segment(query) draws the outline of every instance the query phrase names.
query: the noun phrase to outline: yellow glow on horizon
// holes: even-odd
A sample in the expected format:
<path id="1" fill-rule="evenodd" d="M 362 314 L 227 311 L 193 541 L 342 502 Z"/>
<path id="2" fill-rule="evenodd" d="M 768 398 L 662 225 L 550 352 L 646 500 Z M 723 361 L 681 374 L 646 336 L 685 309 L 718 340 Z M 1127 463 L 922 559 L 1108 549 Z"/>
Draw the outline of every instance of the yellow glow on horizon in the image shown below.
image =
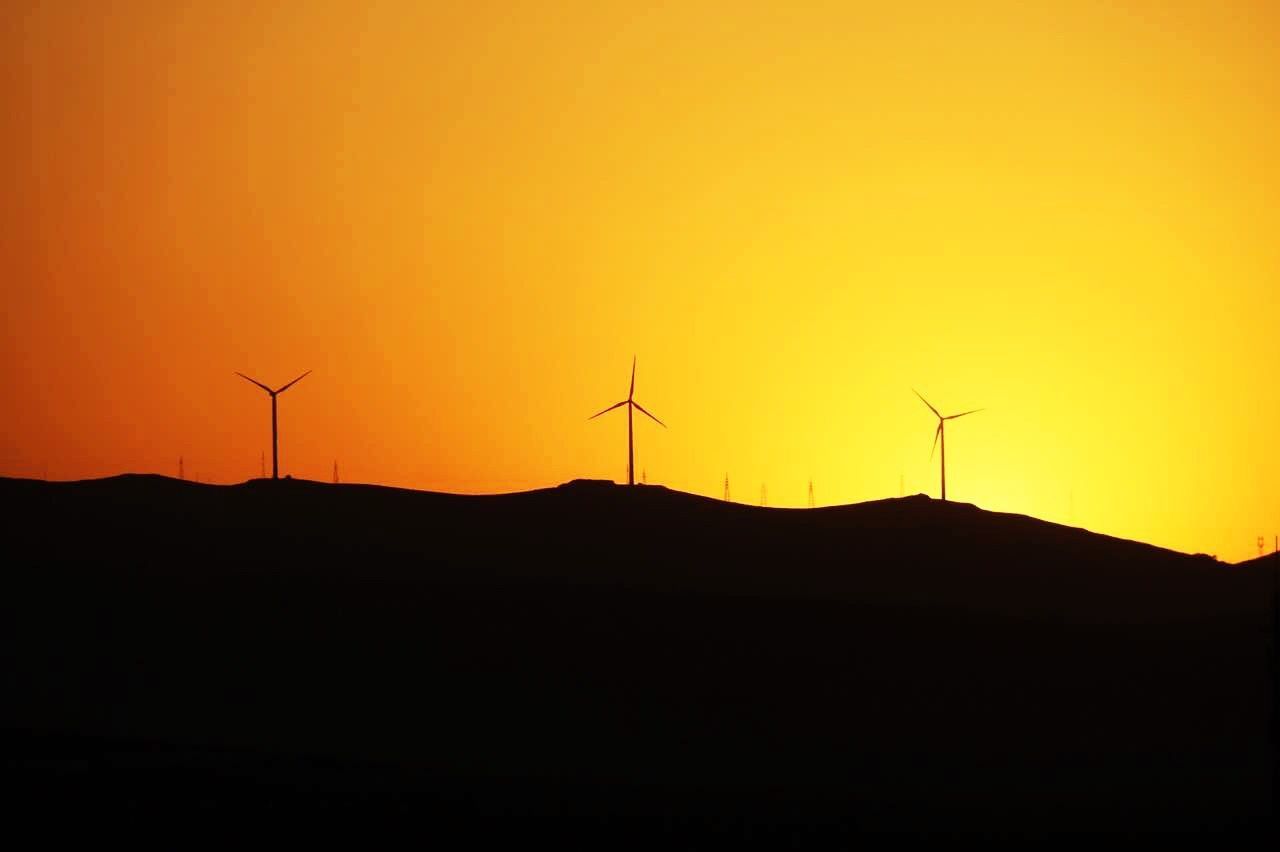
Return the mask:
<path id="1" fill-rule="evenodd" d="M 270 438 L 268 400 L 232 370 L 278 385 L 309 368 L 316 373 L 280 399 L 282 472 L 325 481 L 337 458 L 344 479 L 464 492 L 511 491 L 583 477 L 625 478 L 626 417 L 585 418 L 625 395 L 632 354 L 638 357 L 636 398 L 671 427 L 636 420 L 637 467 L 654 483 L 719 497 L 728 472 L 735 500 L 804 507 L 811 478 L 820 505 L 896 496 L 900 488 L 937 495 L 937 461 L 928 462 L 935 421 L 911 388 L 945 411 L 986 408 L 947 427 L 948 497 L 1228 559 L 1252 557 L 1255 536 L 1280 533 L 1280 464 L 1276 451 L 1280 229 L 1280 75 L 1275 55 L 1280 9 L 1266 2 L 1102 3 L 748 3 L 721 1 L 635 7 L 583 2 L 445 4 L 332 2 L 271 10 L 254 3 L 19 4 L 0 13 L 0 92 L 12 132 L 1 141 L 8 180 L 0 254 L 5 283 L 0 474 L 76 478 L 132 471 L 175 473 L 178 455 L 200 479 L 230 482 L 254 476 Z"/>

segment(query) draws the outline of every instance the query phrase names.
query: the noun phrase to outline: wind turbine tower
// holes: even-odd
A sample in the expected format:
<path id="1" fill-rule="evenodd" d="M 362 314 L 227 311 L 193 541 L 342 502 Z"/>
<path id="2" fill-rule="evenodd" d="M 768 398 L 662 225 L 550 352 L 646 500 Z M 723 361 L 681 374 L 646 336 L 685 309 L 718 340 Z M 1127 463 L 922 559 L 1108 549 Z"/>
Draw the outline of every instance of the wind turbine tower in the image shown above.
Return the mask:
<path id="1" fill-rule="evenodd" d="M 731 501 L 730 500 L 730 491 L 729 478 L 727 472 L 724 480 L 724 485 L 723 500 L 727 502 Z"/>
<path id="2" fill-rule="evenodd" d="M 955 419 L 984 410 L 980 408 L 952 415 L 943 416 L 917 391 L 913 391 L 935 415 L 939 419 L 930 459 L 932 459 L 933 453 L 941 443 L 941 500 L 946 501 L 945 452 L 945 433 L 944 426 L 946 421 Z"/>
<path id="3" fill-rule="evenodd" d="M 264 384 L 242 373 L 235 372 L 241 377 L 264 390 L 270 396 L 271 402 L 272 429 L 273 465 L 272 480 L 278 479 L 278 453 L 277 396 L 308 375 L 312 371 L 308 371 L 281 387 L 273 390 Z"/>
<path id="4" fill-rule="evenodd" d="M 635 375 L 636 361 L 633 355 L 633 366 L 629 393 L 627 398 L 591 416 L 588 420 L 593 419 L 616 408 L 627 405 L 628 427 L 628 485 L 632 487 L 635 483 L 634 476 L 634 462 L 633 411 L 637 409 L 660 425 L 666 428 L 664 423 L 634 400 Z"/>
<path id="5" fill-rule="evenodd" d="M 815 508 L 815 500 L 813 482 L 811 479 L 808 485 L 808 508 Z"/>

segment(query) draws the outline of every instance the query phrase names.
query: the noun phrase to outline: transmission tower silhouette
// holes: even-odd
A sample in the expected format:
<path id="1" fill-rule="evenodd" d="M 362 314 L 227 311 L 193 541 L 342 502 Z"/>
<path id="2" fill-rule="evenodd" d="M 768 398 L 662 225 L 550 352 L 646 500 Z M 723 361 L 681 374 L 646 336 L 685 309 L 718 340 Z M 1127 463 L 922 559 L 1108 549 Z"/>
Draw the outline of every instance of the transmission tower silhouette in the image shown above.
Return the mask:
<path id="1" fill-rule="evenodd" d="M 729 503 L 730 499 L 730 487 L 728 474 L 726 473 L 724 481 L 723 500 Z"/>
<path id="2" fill-rule="evenodd" d="M 641 482 L 643 484 L 647 484 L 647 470 L 642 467 L 642 471 Z"/>
<path id="3" fill-rule="evenodd" d="M 1256 542 L 1257 543 L 1258 553 L 1259 557 L 1262 557 L 1264 553 L 1265 540 L 1264 536 L 1259 535 Z"/>
<path id="4" fill-rule="evenodd" d="M 339 484 L 338 464 L 335 459 L 333 466 L 333 484 Z"/>
<path id="5" fill-rule="evenodd" d="M 808 508 L 815 508 L 815 499 L 813 482 L 811 479 L 808 484 Z"/>
<path id="6" fill-rule="evenodd" d="M 178 466 L 178 477 L 181 481 L 185 479 L 184 464 L 184 460 L 182 456 L 180 456 Z"/>

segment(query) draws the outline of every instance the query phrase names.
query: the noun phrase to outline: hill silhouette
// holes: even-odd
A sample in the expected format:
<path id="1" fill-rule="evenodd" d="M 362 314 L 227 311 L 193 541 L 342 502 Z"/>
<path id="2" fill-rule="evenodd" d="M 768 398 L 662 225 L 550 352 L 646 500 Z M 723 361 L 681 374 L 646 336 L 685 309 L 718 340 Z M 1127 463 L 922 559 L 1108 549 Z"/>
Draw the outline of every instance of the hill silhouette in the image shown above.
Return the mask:
<path id="1" fill-rule="evenodd" d="M 1273 568 L 1280 567 L 1280 554 L 1274 553 L 1270 553 L 1259 557 L 1238 563 L 1239 567 L 1255 570 L 1262 570 Z"/>
<path id="2" fill-rule="evenodd" d="M 794 838 L 873 831 L 1256 830 L 1271 825 L 1271 563 L 1233 565 L 1019 516 L 919 496 L 811 510 L 763 509 L 658 488 L 585 481 L 520 494 L 469 496 L 289 480 L 215 486 L 137 475 L 71 483 L 0 480 L 10 522 L 2 543 L 5 701 L 0 714 L 12 774 L 34 804 L 55 798 L 114 810 L 152 801 L 180 814 L 194 802 L 226 812 L 422 814 L 438 826 L 520 834 L 534 828 L 574 837 Z"/>

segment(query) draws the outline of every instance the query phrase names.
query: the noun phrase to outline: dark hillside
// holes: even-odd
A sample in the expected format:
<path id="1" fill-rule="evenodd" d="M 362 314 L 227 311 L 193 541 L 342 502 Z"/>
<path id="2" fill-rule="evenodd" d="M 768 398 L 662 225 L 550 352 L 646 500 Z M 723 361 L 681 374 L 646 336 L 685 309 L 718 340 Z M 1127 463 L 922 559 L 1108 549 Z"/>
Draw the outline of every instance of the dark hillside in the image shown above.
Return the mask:
<path id="1" fill-rule="evenodd" d="M 144 475 L 74 483 L 0 480 L 7 511 L 2 544 L 4 725 L 14 774 L 40 800 L 59 793 L 98 803 L 161 801 L 172 810 L 197 799 L 234 814 L 264 806 L 426 814 L 441 825 L 483 824 L 491 830 L 646 831 L 750 837 L 868 830 L 1233 830 L 1265 826 L 1271 801 L 1268 731 L 1271 574 L 1026 518 L 917 497 L 814 510 L 759 509 L 656 488 L 581 482 L 524 494 L 477 497 L 293 481 L 207 486 Z"/>

